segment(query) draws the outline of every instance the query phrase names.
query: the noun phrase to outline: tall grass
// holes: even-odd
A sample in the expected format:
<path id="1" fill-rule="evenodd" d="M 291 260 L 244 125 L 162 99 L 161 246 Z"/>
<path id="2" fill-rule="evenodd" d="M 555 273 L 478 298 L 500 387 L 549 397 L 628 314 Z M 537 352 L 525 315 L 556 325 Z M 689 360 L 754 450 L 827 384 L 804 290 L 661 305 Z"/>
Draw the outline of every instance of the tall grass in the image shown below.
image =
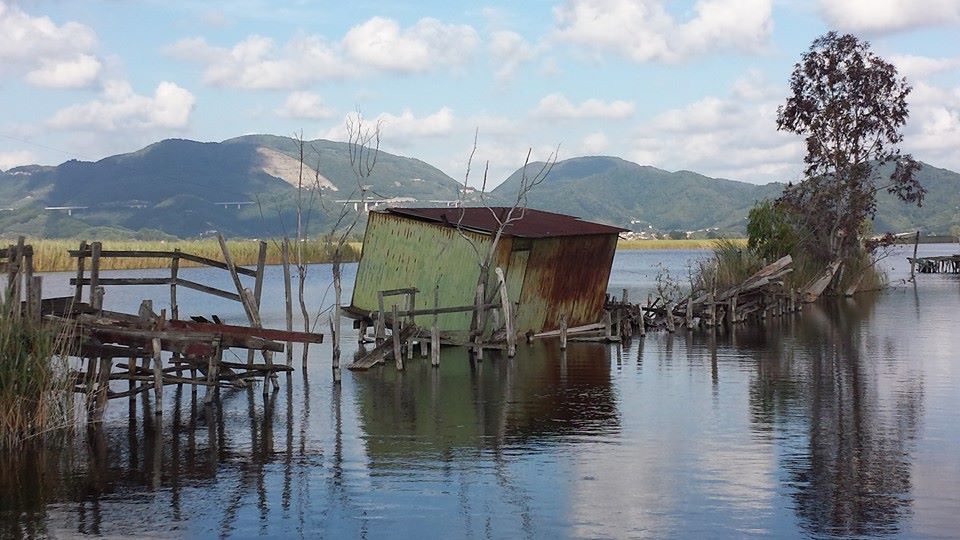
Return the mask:
<path id="1" fill-rule="evenodd" d="M 217 239 L 166 241 L 111 241 L 103 242 L 103 250 L 172 251 L 176 249 L 189 253 L 217 260 L 224 259 Z M 77 250 L 80 242 L 61 240 L 41 240 L 31 240 L 34 250 L 34 269 L 39 272 L 69 271 L 76 268 L 76 258 L 70 256 L 67 250 Z M 103 258 L 101 262 L 101 269 L 144 269 L 169 267 L 170 258 Z M 249 240 L 230 240 L 227 245 L 236 264 L 244 266 L 256 265 L 260 246 L 257 241 Z M 321 240 L 310 240 L 302 243 L 302 253 L 306 263 L 320 263 L 331 262 L 333 257 L 333 246 Z M 267 264 L 281 264 L 281 241 L 268 241 Z M 344 261 L 358 261 L 361 248 L 360 243 L 348 243 L 344 250 Z M 180 261 L 180 267 L 198 266 L 188 261 Z M 296 246 L 292 245 L 291 260 L 295 257 Z"/>
<path id="2" fill-rule="evenodd" d="M 681 239 L 677 240 L 671 239 L 628 240 L 627 240 L 622 239 L 618 241 L 617 248 L 626 250 L 685 249 L 709 249 L 714 247 L 718 240 L 710 239 Z M 736 245 L 746 246 L 746 239 L 725 239 L 725 241 L 732 243 Z"/>
<path id="3" fill-rule="evenodd" d="M 713 241 L 713 256 L 709 259 L 699 262 L 699 271 L 695 274 L 694 285 L 698 290 L 711 291 L 714 287 L 719 291 L 725 290 L 737 286 L 764 266 L 764 261 L 754 251 L 747 248 L 745 242 L 736 240 L 721 239 Z"/>
<path id="4" fill-rule="evenodd" d="M 63 329 L 11 316 L 8 301 L 0 310 L 0 448 L 17 448 L 27 440 L 66 428 L 73 427 L 75 418 L 72 376 L 67 364 L 68 333 Z"/>

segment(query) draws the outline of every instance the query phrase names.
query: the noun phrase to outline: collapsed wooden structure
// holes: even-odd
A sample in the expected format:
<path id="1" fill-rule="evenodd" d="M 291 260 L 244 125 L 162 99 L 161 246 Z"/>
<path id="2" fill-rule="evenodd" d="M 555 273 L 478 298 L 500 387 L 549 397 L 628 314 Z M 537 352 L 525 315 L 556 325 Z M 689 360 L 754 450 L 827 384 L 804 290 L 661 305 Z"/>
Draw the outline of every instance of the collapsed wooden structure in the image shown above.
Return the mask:
<path id="1" fill-rule="evenodd" d="M 818 297 L 830 281 L 825 276 L 817 279 L 802 291 L 785 288 L 783 277 L 792 271 L 792 260 L 789 255 L 763 268 L 738 285 L 725 290 L 694 293 L 676 302 L 667 299 L 648 297 L 646 305 L 628 303 L 625 289 L 621 299 L 612 298 L 608 300 L 607 307 L 614 315 L 616 325 L 624 336 L 632 335 L 635 328 L 641 336 L 649 329 L 659 329 L 671 332 L 681 328 L 729 326 L 753 320 L 762 320 L 798 311 L 809 297 Z M 828 275 L 831 279 L 835 270 Z"/>
<path id="2" fill-rule="evenodd" d="M 948 256 L 916 257 L 908 257 L 907 259 L 911 265 L 911 276 L 914 272 L 923 273 L 937 273 L 960 274 L 960 255 L 950 255 Z"/>
<path id="3" fill-rule="evenodd" d="M 79 249 L 69 252 L 77 261 L 77 275 L 69 281 L 76 289 L 71 297 L 42 299 L 40 276 L 34 276 L 33 249 L 20 238 L 17 244 L 0 251 L 8 277 L 6 306 L 13 316 L 51 324 L 65 333 L 68 355 L 80 360 L 75 372 L 75 390 L 87 395 L 89 418 L 95 421 L 101 420 L 108 399 L 137 396 L 152 389 L 157 402 L 156 413 L 160 414 L 164 386 L 185 384 L 208 389 L 204 400 L 210 404 L 221 387 L 244 387 L 262 378 L 264 394 L 268 391 L 268 379 L 274 389 L 278 388 L 277 373 L 292 370 L 290 350 L 292 343 L 322 343 L 323 334 L 291 331 L 292 320 L 288 313 L 286 330 L 263 328 L 259 313 L 267 246 L 261 241 L 257 267 L 252 269 L 235 265 L 224 239 L 219 236 L 224 262 L 179 251 L 103 250 L 100 242 L 81 242 Z M 178 286 L 240 302 L 248 318 L 249 326 L 223 324 L 215 314 L 212 322 L 201 316 L 180 320 L 177 299 Z M 105 286 L 169 285 L 170 307 L 155 313 L 151 300 L 144 300 L 136 314 L 121 313 L 104 309 Z M 107 258 L 170 258 L 169 277 L 143 278 L 101 277 L 101 261 Z M 181 260 L 229 272 L 236 288 L 235 293 L 184 279 L 179 273 Z M 248 351 L 246 362 L 224 361 L 224 350 L 243 349 Z M 109 385 L 112 380 L 128 380 L 128 390 L 117 391 Z M 287 351 L 287 363 L 274 362 L 273 353 Z M 254 278 L 253 288 L 244 287 L 240 275 Z M 255 353 L 262 357 L 262 362 L 255 362 Z M 83 302 L 85 286 L 88 300 Z M 286 242 L 283 252 L 288 253 Z"/>

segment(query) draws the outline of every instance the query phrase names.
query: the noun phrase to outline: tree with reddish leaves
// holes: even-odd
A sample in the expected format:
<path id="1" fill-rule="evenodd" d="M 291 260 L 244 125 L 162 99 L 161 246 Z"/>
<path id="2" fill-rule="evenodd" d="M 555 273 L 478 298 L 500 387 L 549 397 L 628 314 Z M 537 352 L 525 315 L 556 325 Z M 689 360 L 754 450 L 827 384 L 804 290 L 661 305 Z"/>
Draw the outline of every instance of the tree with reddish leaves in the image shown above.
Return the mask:
<path id="1" fill-rule="evenodd" d="M 814 41 L 795 66 L 790 79 L 791 94 L 778 110 L 777 129 L 804 135 L 806 145 L 805 178 L 802 182 L 788 185 L 778 202 L 781 207 L 800 218 L 808 238 L 805 244 L 819 260 L 846 259 L 861 248 L 860 234 L 866 221 L 873 218 L 877 210 L 876 193 L 884 189 L 906 202 L 921 204 L 925 191 L 913 175 L 921 166 L 908 154 L 902 154 L 897 145 L 904 139 L 901 130 L 908 117 L 907 97 L 911 90 L 905 78 L 899 77 L 894 66 L 871 52 L 869 44 L 852 35 L 830 32 Z"/>

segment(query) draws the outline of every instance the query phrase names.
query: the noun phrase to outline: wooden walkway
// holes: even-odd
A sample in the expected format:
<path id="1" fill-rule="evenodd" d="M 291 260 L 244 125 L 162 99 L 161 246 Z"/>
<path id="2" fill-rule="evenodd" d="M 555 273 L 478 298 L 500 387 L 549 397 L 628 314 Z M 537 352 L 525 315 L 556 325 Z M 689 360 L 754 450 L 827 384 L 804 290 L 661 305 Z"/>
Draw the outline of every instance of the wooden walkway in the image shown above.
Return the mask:
<path id="1" fill-rule="evenodd" d="M 937 273 L 960 274 L 960 255 L 953 255 L 949 256 L 919 257 L 908 257 L 907 260 L 911 263 L 911 268 L 920 273 Z"/>

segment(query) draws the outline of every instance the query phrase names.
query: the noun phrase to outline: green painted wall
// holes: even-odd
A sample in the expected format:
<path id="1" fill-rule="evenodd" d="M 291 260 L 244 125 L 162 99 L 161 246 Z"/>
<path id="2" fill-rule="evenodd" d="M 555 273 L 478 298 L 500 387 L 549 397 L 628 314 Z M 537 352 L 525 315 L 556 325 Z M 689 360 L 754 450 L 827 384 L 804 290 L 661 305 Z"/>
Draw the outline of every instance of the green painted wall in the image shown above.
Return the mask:
<path id="1" fill-rule="evenodd" d="M 363 255 L 359 264 L 352 302 L 353 307 L 366 311 L 376 311 L 378 307 L 377 291 L 413 287 L 420 290 L 415 302 L 418 308 L 433 308 L 434 288 L 438 283 L 440 307 L 472 305 L 479 272 L 477 255 L 471 245 L 452 228 L 426 222 L 417 221 L 388 214 L 371 212 L 365 234 Z M 440 315 L 439 320 L 440 331 L 468 331 L 471 317 L 469 312 Z M 483 254 L 489 249 L 490 237 L 466 232 Z M 429 327 L 433 321 L 431 316 L 417 317 L 416 324 Z M 402 310 L 404 297 L 392 297 Z M 389 297 L 385 302 L 388 311 L 392 303 Z"/>

